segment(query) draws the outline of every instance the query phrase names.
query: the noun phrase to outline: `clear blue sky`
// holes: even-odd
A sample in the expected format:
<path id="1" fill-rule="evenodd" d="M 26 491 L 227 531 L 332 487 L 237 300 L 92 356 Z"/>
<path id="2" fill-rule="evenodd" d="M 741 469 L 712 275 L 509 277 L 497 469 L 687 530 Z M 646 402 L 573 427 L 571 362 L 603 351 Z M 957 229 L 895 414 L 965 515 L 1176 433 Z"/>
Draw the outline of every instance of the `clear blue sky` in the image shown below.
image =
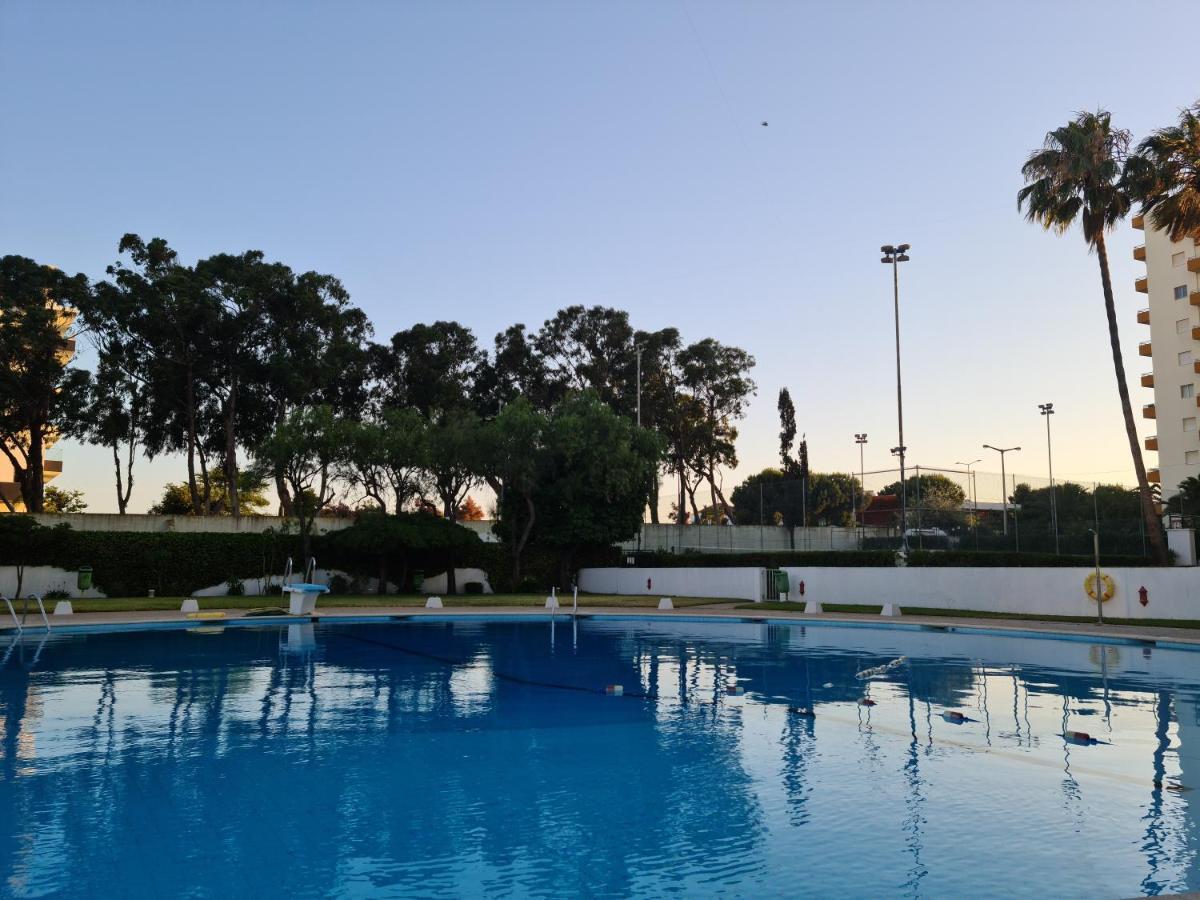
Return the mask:
<path id="1" fill-rule="evenodd" d="M 1096 265 L 1077 234 L 1057 239 L 1023 223 L 1014 210 L 1020 163 L 1046 132 L 1078 109 L 1104 106 L 1138 136 L 1200 97 L 1194 57 L 1182 36 L 1195 24 L 1192 2 L 867 3 L 629 2 L 60 4 L 6 0 L 0 5 L 1 249 L 99 278 L 124 231 L 167 238 L 187 259 L 256 247 L 292 266 L 339 275 L 383 338 L 417 321 L 456 317 L 484 341 L 515 320 L 535 327 L 566 303 L 625 307 L 642 329 L 677 325 L 688 340 L 710 335 L 753 352 L 760 392 L 742 429 L 739 477 L 775 461 L 776 393 L 790 386 L 815 470 L 857 468 L 853 432 L 869 432 L 867 468 L 882 467 L 895 440 L 890 270 L 878 263 L 879 244 L 906 241 L 914 246 L 902 276 L 907 441 L 911 458 L 929 466 L 977 458 L 981 442 L 1024 445 L 1019 472 L 1045 473 L 1044 434 L 1036 403 L 1054 401 L 1057 473 L 1128 481 L 1132 474 L 1114 387 Z M 1134 322 L 1137 232 L 1122 226 L 1110 241 L 1130 378 L 1144 367 L 1135 347 L 1149 332 Z M 110 462 L 102 450 L 64 444 L 62 486 L 85 488 L 93 510 L 113 509 Z M 132 509 L 142 511 L 183 468 L 177 459 L 142 467 Z M 1152 398 L 1134 384 L 1136 406 Z"/>

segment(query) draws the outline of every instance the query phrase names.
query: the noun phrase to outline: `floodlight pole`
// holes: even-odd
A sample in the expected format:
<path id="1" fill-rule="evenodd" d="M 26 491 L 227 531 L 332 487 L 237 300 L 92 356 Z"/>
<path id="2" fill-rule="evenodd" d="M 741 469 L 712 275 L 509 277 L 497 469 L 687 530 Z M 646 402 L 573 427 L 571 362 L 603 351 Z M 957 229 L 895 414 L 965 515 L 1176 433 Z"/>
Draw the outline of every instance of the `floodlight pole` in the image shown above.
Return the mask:
<path id="1" fill-rule="evenodd" d="M 856 433 L 855 438 L 860 450 L 860 482 L 859 487 L 861 524 L 860 533 L 860 550 L 861 548 L 861 541 L 865 534 L 865 513 L 866 509 L 865 496 L 865 478 L 864 449 L 865 445 L 868 441 L 868 437 L 866 433 Z"/>
<path id="2" fill-rule="evenodd" d="M 882 258 L 880 263 L 892 265 L 893 271 L 895 338 L 897 385 L 898 443 L 897 451 L 899 458 L 901 493 L 901 514 L 902 550 L 906 555 L 908 550 L 907 529 L 907 511 L 905 459 L 906 449 L 903 436 L 903 417 L 898 292 L 898 263 L 910 261 L 907 252 L 910 248 L 910 244 L 901 244 L 897 246 L 885 245 L 881 247 Z"/>
<path id="3" fill-rule="evenodd" d="M 1051 524 L 1054 532 L 1055 550 L 1056 555 L 1060 553 L 1059 544 L 1059 532 L 1057 519 L 1056 494 L 1052 465 L 1051 435 L 1050 426 L 1050 416 L 1054 414 L 1053 403 L 1039 404 L 1039 410 L 1046 421 L 1048 465 L 1051 499 Z"/>

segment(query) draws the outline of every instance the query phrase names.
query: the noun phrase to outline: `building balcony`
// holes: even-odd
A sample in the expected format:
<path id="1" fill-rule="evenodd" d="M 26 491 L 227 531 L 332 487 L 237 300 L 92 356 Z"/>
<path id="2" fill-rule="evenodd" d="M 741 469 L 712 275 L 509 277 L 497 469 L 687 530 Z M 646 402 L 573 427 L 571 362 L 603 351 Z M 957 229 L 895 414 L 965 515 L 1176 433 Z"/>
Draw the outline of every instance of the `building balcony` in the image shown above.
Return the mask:
<path id="1" fill-rule="evenodd" d="M 1137 245 L 1133 251 L 1133 258 L 1137 261 L 1146 262 L 1146 252 L 1145 245 Z"/>
<path id="2" fill-rule="evenodd" d="M 1200 326 L 1193 326 L 1191 330 L 1191 335 L 1193 340 L 1200 340 Z"/>
<path id="3" fill-rule="evenodd" d="M 1142 387 L 1149 388 L 1154 388 L 1154 376 L 1153 372 L 1145 372 L 1140 377 L 1140 383 Z M 1196 364 L 1200 364 L 1200 363 L 1193 363 Z"/>
<path id="4" fill-rule="evenodd" d="M 1144 440 L 1144 446 L 1147 451 L 1158 451 L 1158 446 L 1157 435 L 1149 435 Z"/>
<path id="5" fill-rule="evenodd" d="M 1189 301 L 1191 305 L 1200 307 L 1200 291 L 1192 291 L 1189 295 Z"/>
<path id="6" fill-rule="evenodd" d="M 1152 355 L 1151 341 L 1139 342 L 1138 349 L 1139 355 L 1147 357 L 1153 356 Z"/>
<path id="7" fill-rule="evenodd" d="M 1143 417 L 1147 419 L 1156 419 L 1156 415 L 1155 404 L 1152 403 L 1143 405 Z"/>
<path id="8" fill-rule="evenodd" d="M 1147 470 L 1147 479 L 1149 483 L 1160 484 L 1161 482 L 1160 469 L 1155 468 Z"/>
<path id="9" fill-rule="evenodd" d="M 1135 291 L 1143 293 L 1148 293 L 1148 277 L 1143 276 L 1135 279 Z"/>
<path id="10" fill-rule="evenodd" d="M 62 460 L 43 459 L 43 474 L 46 479 L 54 477 L 62 473 L 63 469 L 63 464 Z"/>
<path id="11" fill-rule="evenodd" d="M 1150 325 L 1150 308 L 1144 308 L 1137 311 L 1137 315 L 1136 319 L 1139 324 Z"/>
<path id="12" fill-rule="evenodd" d="M 1187 271 L 1194 273 L 1200 273 L 1200 257 L 1194 257 L 1187 260 Z"/>
<path id="13" fill-rule="evenodd" d="M 1132 227 L 1139 230 L 1144 230 L 1144 215 L 1134 215 L 1132 218 Z"/>

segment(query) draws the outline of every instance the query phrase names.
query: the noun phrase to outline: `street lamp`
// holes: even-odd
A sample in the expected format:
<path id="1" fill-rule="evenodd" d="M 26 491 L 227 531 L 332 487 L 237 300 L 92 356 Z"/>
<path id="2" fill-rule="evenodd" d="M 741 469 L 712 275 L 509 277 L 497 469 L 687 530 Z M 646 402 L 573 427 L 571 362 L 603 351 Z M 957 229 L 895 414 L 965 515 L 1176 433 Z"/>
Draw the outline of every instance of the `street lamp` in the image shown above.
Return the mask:
<path id="1" fill-rule="evenodd" d="M 1038 404 L 1041 416 L 1045 417 L 1047 434 L 1047 442 L 1048 464 L 1051 498 L 1051 523 L 1054 535 L 1055 553 L 1059 554 L 1059 534 L 1057 522 L 1056 494 L 1053 476 L 1051 444 L 1050 417 L 1054 412 L 1052 403 Z"/>
<path id="2" fill-rule="evenodd" d="M 856 433 L 855 438 L 860 450 L 860 476 L 859 493 L 862 499 L 861 507 L 862 505 L 861 516 L 862 520 L 860 524 L 865 527 L 865 480 L 864 449 L 865 445 L 868 441 L 866 433 Z"/>
<path id="3" fill-rule="evenodd" d="M 907 505 L 905 475 L 905 448 L 903 436 L 903 421 L 898 292 L 898 263 L 910 261 L 907 252 L 910 248 L 909 244 L 905 243 L 897 246 L 885 245 L 881 247 L 882 258 L 881 263 L 891 265 L 893 269 L 894 299 L 895 337 L 897 384 L 897 404 L 899 440 L 896 450 L 899 457 L 901 492 L 901 511 L 902 549 L 906 554 L 908 549 L 907 536 Z"/>
<path id="4" fill-rule="evenodd" d="M 982 445 L 984 449 L 992 449 L 1000 453 L 1002 474 L 1003 527 L 1003 534 L 1007 536 L 1007 514 L 1008 510 L 1005 462 L 1005 454 L 1008 452 L 1020 451 L 1022 447 L 1000 448 L 987 444 Z"/>

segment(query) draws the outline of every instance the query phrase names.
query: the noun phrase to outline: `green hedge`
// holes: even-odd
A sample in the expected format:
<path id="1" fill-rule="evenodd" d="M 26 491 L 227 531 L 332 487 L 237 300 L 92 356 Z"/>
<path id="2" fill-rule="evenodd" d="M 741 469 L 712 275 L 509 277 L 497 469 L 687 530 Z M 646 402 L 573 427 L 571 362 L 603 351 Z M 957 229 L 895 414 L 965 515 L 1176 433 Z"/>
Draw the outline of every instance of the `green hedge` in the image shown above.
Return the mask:
<path id="1" fill-rule="evenodd" d="M 57 528 L 36 530 L 36 540 L 0 541 L 0 565 L 46 565 L 73 571 L 84 565 L 92 566 L 94 585 L 109 596 L 145 596 L 151 588 L 161 596 L 183 596 L 199 589 L 232 581 L 247 581 L 283 571 L 287 556 L 293 556 L 297 569 L 302 568 L 300 538 L 295 534 L 276 533 L 260 534 L 88 532 Z M 510 555 L 505 545 L 479 542 L 456 553 L 456 567 L 484 569 L 495 590 L 513 591 Z M 553 548 L 529 548 L 523 556 L 521 582 L 526 589 L 544 590 L 555 584 L 563 590 L 560 556 Z M 346 552 L 328 535 L 313 536 L 312 552 L 322 568 L 341 569 L 354 576 L 377 577 L 378 565 Z M 578 566 L 618 565 L 622 557 L 617 547 L 582 550 L 574 557 Z M 445 554 L 438 552 L 412 554 L 410 567 L 432 575 L 445 570 Z M 399 574 L 400 566 L 395 566 L 388 575 Z"/>

